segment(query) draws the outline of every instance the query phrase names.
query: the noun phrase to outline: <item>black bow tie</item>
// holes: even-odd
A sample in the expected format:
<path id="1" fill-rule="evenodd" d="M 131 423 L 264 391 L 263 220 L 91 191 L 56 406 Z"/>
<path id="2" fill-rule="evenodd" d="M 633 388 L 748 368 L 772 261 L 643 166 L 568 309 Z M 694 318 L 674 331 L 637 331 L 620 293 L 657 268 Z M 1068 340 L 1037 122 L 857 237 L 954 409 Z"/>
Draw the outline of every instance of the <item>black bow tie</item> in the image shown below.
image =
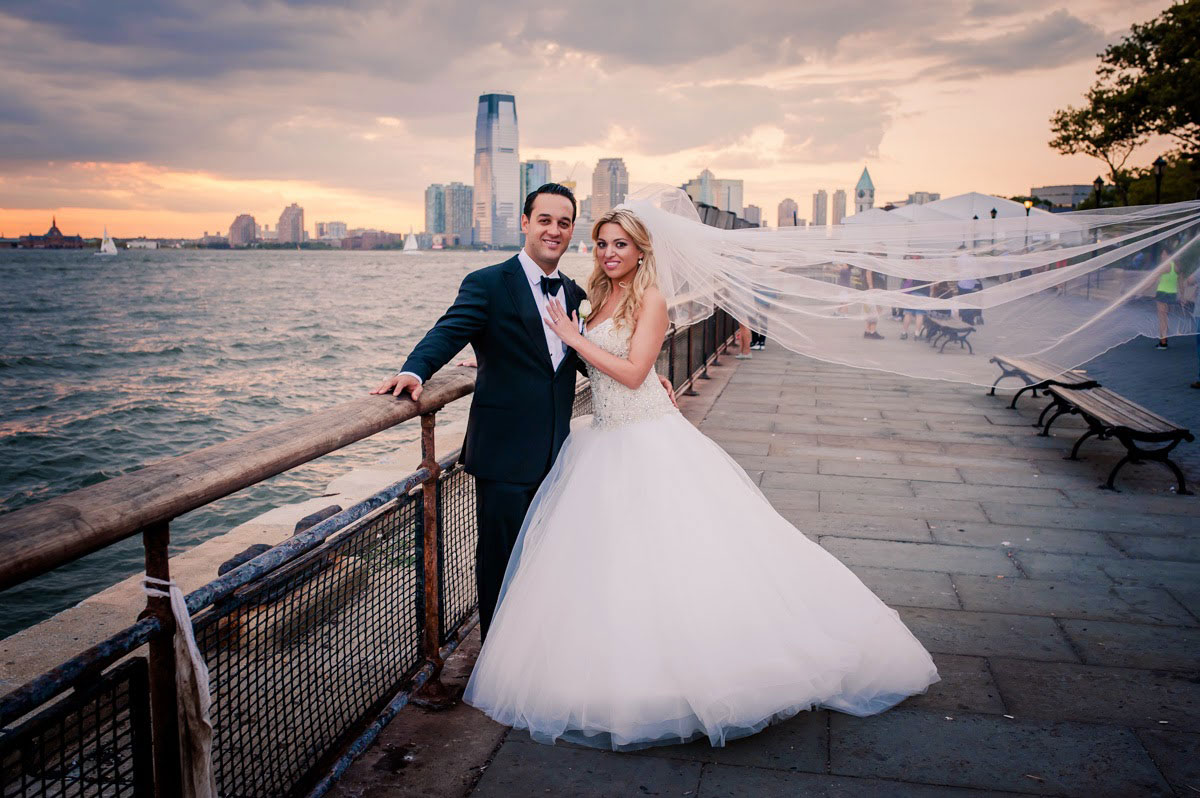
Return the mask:
<path id="1" fill-rule="evenodd" d="M 548 297 L 556 295 L 560 289 L 562 282 L 562 278 L 553 278 L 543 275 L 540 279 L 540 285 L 542 293 Z"/>

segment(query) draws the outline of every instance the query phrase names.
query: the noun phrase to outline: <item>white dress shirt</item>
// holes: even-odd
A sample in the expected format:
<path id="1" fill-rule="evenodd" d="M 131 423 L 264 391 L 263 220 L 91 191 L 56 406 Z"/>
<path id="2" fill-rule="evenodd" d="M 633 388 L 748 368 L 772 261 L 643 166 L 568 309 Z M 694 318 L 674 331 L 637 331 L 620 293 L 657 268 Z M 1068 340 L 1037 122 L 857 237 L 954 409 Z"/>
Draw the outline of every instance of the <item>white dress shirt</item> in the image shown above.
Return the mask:
<path id="1" fill-rule="evenodd" d="M 557 370 L 566 354 L 562 339 L 544 322 L 547 317 L 547 298 L 542 292 L 540 283 L 543 275 L 553 279 L 561 279 L 562 275 L 558 269 L 547 275 L 522 248 L 517 255 L 529 283 L 535 304 L 542 319 L 542 325 L 553 368 Z M 566 287 L 561 287 L 554 297 L 562 307 L 566 308 Z"/>
<path id="2" fill-rule="evenodd" d="M 540 282 L 544 272 L 522 248 L 517 255 L 530 287 L 535 305 L 541 318 L 547 346 L 554 370 L 557 370 L 565 356 L 565 347 L 558 335 L 545 323 L 547 299 L 542 292 Z M 554 297 L 566 309 L 566 288 L 562 286 Z M 563 278 L 560 272 L 556 267 L 553 272 L 547 276 L 551 278 Z M 420 377 L 412 372 L 400 372 L 397 376 L 408 374 L 422 382 Z"/>

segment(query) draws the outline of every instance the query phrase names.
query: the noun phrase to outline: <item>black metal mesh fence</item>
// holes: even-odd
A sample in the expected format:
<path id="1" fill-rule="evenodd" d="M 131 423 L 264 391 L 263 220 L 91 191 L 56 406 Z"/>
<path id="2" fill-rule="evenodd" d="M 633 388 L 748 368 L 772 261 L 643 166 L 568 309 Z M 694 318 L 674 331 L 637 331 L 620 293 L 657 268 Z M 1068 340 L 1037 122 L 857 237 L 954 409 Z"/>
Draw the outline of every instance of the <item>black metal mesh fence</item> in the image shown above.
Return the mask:
<path id="1" fill-rule="evenodd" d="M 441 642 L 445 643 L 471 614 L 478 602 L 475 575 L 475 551 L 478 534 L 476 519 L 475 490 L 473 479 L 460 464 L 443 473 L 438 484 L 438 516 L 441 527 L 439 537 Z"/>
<path id="2" fill-rule="evenodd" d="M 677 390 L 686 382 L 689 376 L 689 371 L 687 367 L 687 340 L 688 330 L 685 328 L 674 332 L 670 344 L 674 348 L 671 357 L 673 365 L 673 371 L 671 376 L 672 386 Z"/>
<path id="3" fill-rule="evenodd" d="M 213 756 L 219 792 L 224 796 L 279 796 L 295 793 L 371 716 L 397 693 L 401 685 L 423 662 L 421 643 L 423 622 L 419 612 L 422 564 L 417 554 L 422 514 L 419 497 L 403 496 L 351 526 L 337 536 L 244 589 L 194 620 L 196 637 L 210 670 L 215 734 Z"/>
<path id="4" fill-rule="evenodd" d="M 5 798 L 51 798 L 147 796 L 152 795 L 152 769 L 147 666 L 144 657 L 127 660 L 99 678 L 87 681 L 81 688 L 0 736 L 0 794 Z"/>

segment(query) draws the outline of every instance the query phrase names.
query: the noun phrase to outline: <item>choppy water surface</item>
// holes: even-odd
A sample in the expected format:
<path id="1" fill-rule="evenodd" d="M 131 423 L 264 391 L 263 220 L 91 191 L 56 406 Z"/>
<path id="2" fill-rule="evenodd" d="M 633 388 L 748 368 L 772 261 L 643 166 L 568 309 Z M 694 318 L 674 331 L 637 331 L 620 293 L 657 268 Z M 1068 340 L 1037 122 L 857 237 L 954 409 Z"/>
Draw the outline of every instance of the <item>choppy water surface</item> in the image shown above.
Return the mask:
<path id="1" fill-rule="evenodd" d="M 499 253 L 216 251 L 162 250 L 99 258 L 89 252 L 0 252 L 0 511 L 5 512 L 359 396 L 398 367 L 410 348 L 452 300 L 464 274 L 509 256 Z M 182 517 L 172 524 L 173 551 L 189 548 L 275 506 L 318 495 L 333 477 L 377 460 L 420 433 L 412 421 Z M 141 541 L 131 539 L 0 595 L 0 638 L 22 629 L 141 569 Z M 583 256 L 568 255 L 563 269 L 578 278 L 590 264 Z M 460 401 L 438 415 L 448 421 L 461 420 L 467 407 Z"/>

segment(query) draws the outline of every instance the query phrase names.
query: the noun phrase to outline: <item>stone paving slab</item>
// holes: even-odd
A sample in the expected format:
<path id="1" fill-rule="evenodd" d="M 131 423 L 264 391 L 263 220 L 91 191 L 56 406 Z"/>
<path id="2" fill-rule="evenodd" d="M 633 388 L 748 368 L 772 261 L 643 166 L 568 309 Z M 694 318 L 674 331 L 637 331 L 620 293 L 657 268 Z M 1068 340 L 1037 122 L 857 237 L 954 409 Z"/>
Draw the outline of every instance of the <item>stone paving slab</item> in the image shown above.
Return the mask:
<path id="1" fill-rule="evenodd" d="M 1129 557 L 1181 561 L 1200 562 L 1200 536 L 1183 539 L 1148 535 L 1114 534 L 1108 536 L 1113 544 Z"/>
<path id="2" fill-rule="evenodd" d="M 1200 684 L 1195 675 L 1142 669 L 1039 662 L 1001 658 L 990 658 L 991 671 L 1011 715 L 1024 719 L 1072 720 L 1158 730 L 1168 726 L 1173 730 L 1193 732 L 1200 731 Z"/>
<path id="3" fill-rule="evenodd" d="M 1059 626 L 1050 618 L 998 613 L 899 607 L 898 611 L 903 621 L 929 651 L 934 652 L 986 657 L 1001 656 L 1040 661 L 1079 662 L 1079 658 Z"/>
<path id="4" fill-rule="evenodd" d="M 928 523 L 918 519 L 895 518 L 866 514 L 832 514 L 815 511 L 792 510 L 777 507 L 781 515 L 812 539 L 827 535 L 842 537 L 878 539 L 921 542 L 933 542 Z"/>
<path id="5" fill-rule="evenodd" d="M 1188 796 L 1200 793 L 1200 735 L 1165 731 L 1139 731 L 1137 734 L 1164 776 L 1180 795 Z"/>
<path id="6" fill-rule="evenodd" d="M 831 761 L 833 774 L 896 779 L 910 782 L 1008 790 L 1015 792 L 1090 798 L 1097 796 L 1168 796 L 1172 792 L 1132 730 L 1067 722 L 1030 722 L 987 715 L 963 713 L 951 715 L 894 709 L 882 715 L 864 719 L 835 715 L 831 727 Z"/>
<path id="7" fill-rule="evenodd" d="M 1011 525 L 1040 526 L 1056 528 L 1085 529 L 1118 532 L 1133 532 L 1155 530 L 1155 534 L 1188 535 L 1196 534 L 1197 518 L 1162 515 L 1153 515 L 1134 510 L 1137 502 L 1130 501 L 1130 512 L 1120 512 L 1108 509 L 1036 507 L 1005 503 L 981 502 L 990 522 Z"/>
<path id="8" fill-rule="evenodd" d="M 694 795 L 700 784 L 702 763 L 677 759 L 614 755 L 610 752 L 563 746 L 552 746 L 510 739 L 501 746 L 484 773 L 472 795 L 481 798 L 508 798 L 539 795 L 576 796 L 583 798 L 625 798 L 632 795 Z"/>
<path id="9" fill-rule="evenodd" d="M 699 798 L 796 798 L 801 795 L 807 798 L 946 798 L 988 798 L 1019 795 L 1015 793 L 923 785 L 874 779 L 794 774 L 714 765 L 706 767 L 698 794 Z"/>
<path id="10" fill-rule="evenodd" d="M 943 499 L 913 498 L 893 495 L 882 501 L 876 499 L 870 501 L 873 511 L 882 514 L 908 518 L 961 520 L 968 521 L 985 521 L 986 517 L 978 502 Z M 824 512 L 836 513 L 841 512 L 853 513 L 862 511 L 867 503 L 860 493 L 827 490 L 821 492 L 820 509 Z"/>
<path id="11" fill-rule="evenodd" d="M 882 600 L 890 606 L 922 607 L 948 609 L 962 609 L 951 576 L 945 573 L 864 566 L 850 566 L 856 576 Z"/>
<path id="12" fill-rule="evenodd" d="M 1015 580 L 965 575 L 950 576 L 963 609 L 975 611 L 996 611 L 1006 613 L 1091 620 L 1110 620 L 1159 625 L 1198 626 L 1196 619 L 1165 590 L 1100 584 L 1022 579 Z"/>
<path id="13" fill-rule="evenodd" d="M 906 709 L 919 709 L 950 714 L 961 712 L 970 712 L 986 714 L 1005 714 L 1007 710 L 986 658 L 942 653 L 933 653 L 933 659 L 941 680 L 930 687 L 925 694 L 907 698 L 900 706 Z"/>
<path id="14" fill-rule="evenodd" d="M 1110 621 L 1064 619 L 1060 623 L 1072 642 L 1080 651 L 1085 663 L 1113 666 L 1200 672 L 1200 629 L 1157 626 Z"/>
<path id="15" fill-rule="evenodd" d="M 1019 577 L 1020 573 L 1004 552 L 981 548 L 932 544 L 842 538 L 829 536 L 821 538 L 821 545 L 848 565 L 863 565 L 925 571 Z"/>
<path id="16" fill-rule="evenodd" d="M 936 542 L 952 545 L 1010 548 L 1024 550 L 1087 554 L 1098 556 L 1120 557 L 1122 553 L 1110 540 L 1106 533 L 1083 530 L 1067 530 L 977 523 L 936 521 L 930 523 L 930 530 Z"/>
<path id="17" fill-rule="evenodd" d="M 1039 505 L 1059 507 L 1075 507 L 1074 503 L 1059 490 L 1051 488 L 1042 488 L 1008 487 L 991 485 L 957 484 L 942 482 L 913 482 L 912 487 L 916 497 L 948 499 L 971 501 L 1008 502 L 1027 505 Z"/>
<path id="18" fill-rule="evenodd" d="M 964 480 L 955 468 L 948 467 L 926 466 L 909 466 L 896 464 L 838 460 L 834 459 L 823 459 L 818 461 L 818 474 L 848 477 L 865 477 L 882 479 L 930 481 L 960 483 Z"/>
<path id="19" fill-rule="evenodd" d="M 806 490 L 844 492 L 862 495 L 912 498 L 914 494 L 912 488 L 907 481 L 892 479 L 876 479 L 860 477 L 838 476 L 811 474 L 800 476 L 790 473 L 769 473 L 764 479 L 764 487 L 783 487 L 787 488 L 802 487 Z"/>

